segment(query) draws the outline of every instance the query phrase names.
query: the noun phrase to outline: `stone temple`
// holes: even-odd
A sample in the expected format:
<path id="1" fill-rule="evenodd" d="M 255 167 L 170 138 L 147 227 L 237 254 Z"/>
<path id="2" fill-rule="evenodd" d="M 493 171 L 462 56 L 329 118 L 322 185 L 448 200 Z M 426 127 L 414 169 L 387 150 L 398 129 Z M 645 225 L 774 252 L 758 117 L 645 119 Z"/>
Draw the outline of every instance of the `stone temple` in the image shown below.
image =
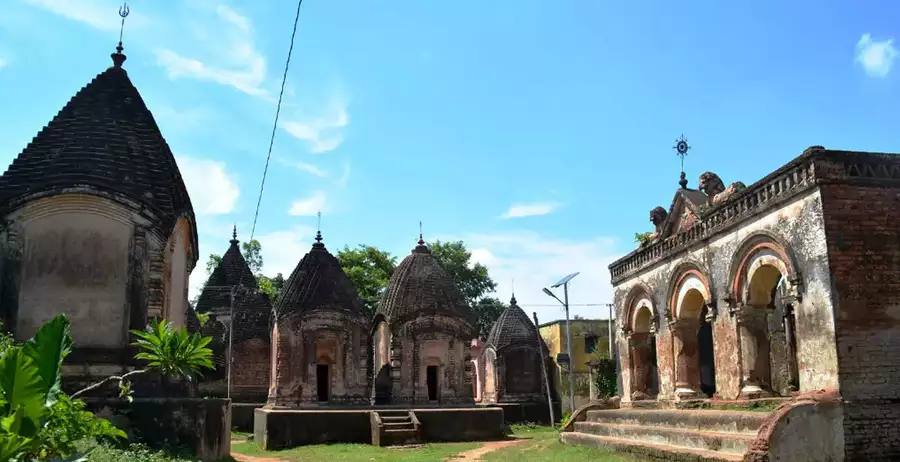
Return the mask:
<path id="1" fill-rule="evenodd" d="M 237 403 L 263 403 L 268 395 L 271 358 L 271 305 L 266 294 L 260 293 L 256 278 L 242 255 L 235 227 L 228 248 L 206 282 L 195 307 L 196 312 L 210 314 L 210 319 L 199 329 L 202 334 L 213 338 L 211 345 L 217 366 L 216 370 L 206 374 L 200 385 L 201 390 L 205 393 L 232 398 Z M 232 356 L 229 369 L 229 350 Z"/>
<path id="2" fill-rule="evenodd" d="M 900 459 L 900 367 L 895 357 L 900 348 L 900 193 L 900 155 L 830 150 L 814 145 L 801 155 L 747 188 L 739 181 L 727 187 L 713 172 L 703 173 L 695 190 L 683 181 L 668 210 L 658 206 L 649 213 L 656 231 L 634 251 L 610 265 L 617 318 L 622 320 L 616 339 L 620 369 L 621 410 L 590 410 L 563 435 L 565 442 L 611 445 L 640 452 L 665 439 L 670 452 L 708 451 L 722 460 L 743 455 L 745 460 L 894 460 Z M 774 412 L 682 411 L 677 409 L 758 404 L 768 401 L 780 406 Z M 611 424 L 625 418 L 637 425 L 626 436 L 616 432 Z"/>
<path id="3" fill-rule="evenodd" d="M 276 308 L 272 347 L 273 359 L 267 408 L 297 408 L 305 406 L 369 404 L 367 367 L 369 354 L 368 321 L 363 311 L 362 304 L 353 285 L 342 269 L 336 257 L 327 250 L 319 232 L 310 251 L 303 257 L 286 282 Z"/>
<path id="4" fill-rule="evenodd" d="M 459 404 L 474 403 L 469 346 L 472 339 L 476 338 L 472 312 L 457 286 L 431 253 L 421 236 L 416 246 L 394 271 L 385 294 L 376 312 L 372 337 L 374 354 L 374 404 L 411 403 L 430 403 Z"/>
<path id="5" fill-rule="evenodd" d="M 182 327 L 188 319 L 188 278 L 197 261 L 198 242 L 193 208 L 175 160 L 154 119 L 122 65 L 126 59 L 120 46 L 112 56 L 113 64 L 75 94 L 14 160 L 0 180 L 0 319 L 19 341 L 27 339 L 46 321 L 63 312 L 69 317 L 75 347 L 64 365 L 65 387 L 70 391 L 103 378 L 124 373 L 137 364 L 133 357 L 129 329 L 143 329 L 151 317 L 163 317 Z"/>

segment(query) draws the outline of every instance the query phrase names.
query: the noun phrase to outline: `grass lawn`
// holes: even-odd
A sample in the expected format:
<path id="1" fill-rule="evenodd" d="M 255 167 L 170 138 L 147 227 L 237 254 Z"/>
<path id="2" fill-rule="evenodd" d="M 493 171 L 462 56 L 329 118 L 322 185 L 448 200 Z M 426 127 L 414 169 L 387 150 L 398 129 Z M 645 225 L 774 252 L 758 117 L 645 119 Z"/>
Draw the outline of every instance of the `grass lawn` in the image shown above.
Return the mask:
<path id="1" fill-rule="evenodd" d="M 277 458 L 289 461 L 380 462 L 398 461 L 411 462 L 438 462 L 451 457 L 461 452 L 480 447 L 480 443 L 448 443 L 419 445 L 412 447 L 379 447 L 361 444 L 339 444 L 306 446 L 280 451 L 261 451 L 254 441 L 232 444 L 232 452 L 250 456 Z"/>
<path id="2" fill-rule="evenodd" d="M 535 460 L 546 461 L 576 461 L 589 460 L 593 462 L 640 462 L 637 459 L 610 451 L 579 446 L 564 445 L 558 441 L 558 430 L 549 427 L 513 426 L 512 430 L 515 437 L 525 439 L 523 442 L 487 453 L 483 457 L 483 461 L 506 462 L 519 462 Z"/>
<path id="3" fill-rule="evenodd" d="M 360 444 L 340 444 L 307 446 L 281 451 L 261 451 L 253 440 L 234 444 L 231 452 L 251 456 L 277 458 L 288 461 L 384 462 L 393 461 L 420 462 L 438 462 L 446 460 L 462 452 L 482 447 L 486 442 L 456 443 L 435 443 L 403 448 L 383 448 Z M 512 426 L 514 438 L 523 440 L 514 445 L 489 452 L 482 456 L 484 461 L 504 461 L 519 462 L 535 460 L 546 461 L 570 461 L 589 460 L 599 462 L 640 462 L 636 459 L 604 450 L 573 446 L 569 446 L 559 443 L 557 430 L 547 427 L 525 426 Z M 243 440 L 247 435 L 235 433 L 232 437 L 234 441 Z"/>

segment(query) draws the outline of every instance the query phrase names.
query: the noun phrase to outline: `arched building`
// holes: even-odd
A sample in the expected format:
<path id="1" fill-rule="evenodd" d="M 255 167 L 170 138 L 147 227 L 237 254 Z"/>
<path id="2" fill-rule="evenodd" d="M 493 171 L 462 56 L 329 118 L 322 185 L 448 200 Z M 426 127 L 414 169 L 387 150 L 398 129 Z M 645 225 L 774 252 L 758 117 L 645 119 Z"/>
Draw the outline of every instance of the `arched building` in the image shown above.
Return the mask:
<path id="1" fill-rule="evenodd" d="M 69 317 L 75 347 L 63 369 L 69 389 L 126 371 L 137 362 L 131 357 L 129 329 L 143 329 L 151 317 L 163 317 L 180 327 L 186 324 L 188 279 L 198 259 L 197 233 L 192 205 L 174 157 L 152 115 L 122 65 L 126 58 L 120 44 L 110 66 L 81 89 L 18 155 L 0 179 L 0 318 L 19 341 L 29 338 L 44 322 L 63 312 Z"/>
<path id="2" fill-rule="evenodd" d="M 549 351 L 539 336 L 536 327 L 528 316 L 517 304 L 515 296 L 511 296 L 509 307 L 501 313 L 490 332 L 483 350 L 484 374 L 482 381 L 482 402 L 486 404 L 495 403 L 538 402 L 546 403 L 547 398 L 546 388 L 542 364 L 548 364 L 552 361 L 547 357 Z M 545 361 L 541 360 L 541 355 L 545 355 Z"/>
<path id="3" fill-rule="evenodd" d="M 616 332 L 623 407 L 636 400 L 675 401 L 716 397 L 729 400 L 775 396 L 787 398 L 824 389 L 843 400 L 841 419 L 831 422 L 847 460 L 881 460 L 897 453 L 900 392 L 895 385 L 900 378 L 896 362 L 897 329 L 900 270 L 900 214 L 900 156 L 887 154 L 829 150 L 813 145 L 798 157 L 749 187 L 737 182 L 726 188 L 720 177 L 708 171 L 701 176 L 698 189 L 689 189 L 684 178 L 668 211 L 658 206 L 649 215 L 656 228 L 634 251 L 610 265 L 616 309 L 621 328 Z"/>
<path id="4" fill-rule="evenodd" d="M 310 251 L 303 257 L 286 282 L 276 308 L 276 319 L 272 336 L 272 369 L 267 407 L 297 407 L 314 405 L 369 404 L 367 375 L 369 350 L 368 323 L 361 302 L 352 283 L 343 271 L 338 260 L 326 249 L 319 232 Z"/>
<path id="5" fill-rule="evenodd" d="M 474 403 L 469 343 L 476 337 L 472 313 L 459 289 L 430 251 L 420 236 L 417 246 L 398 266 L 392 275 L 386 292 L 376 312 L 373 329 L 374 383 L 373 398 L 375 404 L 404 403 L 439 403 L 443 404 Z"/>
<path id="6" fill-rule="evenodd" d="M 260 293 L 258 283 L 251 269 L 242 254 L 235 227 L 229 246 L 207 281 L 197 301 L 195 310 L 200 313 L 209 313 L 209 319 L 200 330 L 201 334 L 214 338 L 209 347 L 213 350 L 216 369 L 205 374 L 201 388 L 222 396 L 229 395 L 235 403 L 262 403 L 266 401 L 270 373 L 271 329 L 271 305 L 267 295 Z M 229 370 L 229 350 L 233 359 Z"/>

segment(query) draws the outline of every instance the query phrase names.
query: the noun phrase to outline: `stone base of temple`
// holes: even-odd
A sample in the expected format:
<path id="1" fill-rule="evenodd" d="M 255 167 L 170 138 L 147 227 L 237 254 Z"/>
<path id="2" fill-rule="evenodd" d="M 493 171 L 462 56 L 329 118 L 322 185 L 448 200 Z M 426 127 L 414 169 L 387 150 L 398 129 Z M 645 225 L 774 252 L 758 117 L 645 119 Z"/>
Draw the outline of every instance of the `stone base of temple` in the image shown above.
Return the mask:
<path id="1" fill-rule="evenodd" d="M 749 384 L 744 386 L 741 390 L 739 397 L 740 400 L 746 400 L 766 398 L 772 397 L 773 393 L 757 385 L 751 385 Z"/>
<path id="2" fill-rule="evenodd" d="M 550 425 L 550 410 L 546 402 L 516 402 L 514 403 L 499 403 L 480 405 L 482 407 L 498 407 L 502 409 L 504 414 L 504 420 L 507 425 L 512 424 L 532 423 Z M 553 401 L 553 410 L 554 424 L 558 424 L 562 418 L 561 403 L 558 401 Z"/>
<path id="3" fill-rule="evenodd" d="M 393 412 L 405 410 L 414 415 L 419 424 L 418 437 L 421 442 L 458 441 L 478 441 L 499 439 L 505 436 L 504 410 L 498 407 L 452 406 L 432 407 L 372 406 L 367 408 L 297 409 L 287 409 L 259 408 L 254 411 L 254 438 L 263 450 L 278 450 L 313 444 L 338 443 L 352 443 L 373 444 L 372 414 L 381 411 Z"/>
<path id="4" fill-rule="evenodd" d="M 697 390 L 691 388 L 683 387 L 681 388 L 676 388 L 675 392 L 676 399 L 681 401 L 688 400 L 704 399 L 707 398 L 703 393 Z"/>

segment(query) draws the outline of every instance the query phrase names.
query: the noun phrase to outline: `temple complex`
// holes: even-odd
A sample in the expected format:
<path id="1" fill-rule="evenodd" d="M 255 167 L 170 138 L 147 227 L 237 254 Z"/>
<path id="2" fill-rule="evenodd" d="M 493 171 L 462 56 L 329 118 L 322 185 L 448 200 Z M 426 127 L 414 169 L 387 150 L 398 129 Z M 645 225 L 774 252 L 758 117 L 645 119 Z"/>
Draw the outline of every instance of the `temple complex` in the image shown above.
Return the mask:
<path id="1" fill-rule="evenodd" d="M 900 349 L 897 321 L 900 317 L 900 192 L 900 157 L 889 154 L 829 150 L 814 145 L 793 160 L 747 188 L 741 182 L 728 186 L 712 172 L 702 174 L 697 190 L 688 188 L 684 176 L 668 210 L 658 207 L 649 214 L 656 231 L 635 250 L 610 265 L 617 318 L 622 320 L 616 334 L 619 355 L 621 408 L 665 409 L 726 401 L 733 407 L 752 399 L 787 403 L 751 424 L 745 413 L 682 411 L 630 414 L 639 425 L 629 435 L 639 447 L 651 427 L 656 434 L 671 434 L 669 444 L 687 452 L 690 448 L 749 455 L 744 460 L 893 460 L 900 455 L 900 388 L 896 354 Z M 608 424 L 628 413 L 624 410 L 596 411 L 562 438 L 573 443 L 609 439 Z M 670 422 L 673 428 L 688 420 L 699 430 L 675 434 L 653 422 Z"/>
<path id="2" fill-rule="evenodd" d="M 472 382 L 470 344 L 477 335 L 471 310 L 454 282 L 431 253 L 420 235 L 417 245 L 394 271 L 384 296 L 376 312 L 372 336 L 374 355 L 374 404 L 411 403 L 474 404 L 474 398 Z"/>
<path id="3" fill-rule="evenodd" d="M 129 329 L 143 329 L 151 317 L 164 317 L 178 327 L 186 325 L 188 278 L 197 261 L 197 235 L 194 211 L 176 162 L 150 111 L 122 65 L 126 59 L 120 43 L 109 67 L 81 89 L 35 137 L 14 160 L 0 180 L 0 319 L 19 341 L 27 339 L 45 322 L 62 312 L 69 317 L 75 347 L 63 366 L 67 389 L 74 389 L 110 375 L 121 374 L 135 364 Z"/>
<path id="4" fill-rule="evenodd" d="M 321 233 L 317 233 L 316 240 L 311 249 L 300 261 L 286 282 L 276 308 L 276 316 L 272 337 L 272 368 L 267 406 L 273 408 L 296 408 L 307 406 L 369 404 L 368 369 L 370 350 L 368 334 L 368 320 L 364 314 L 362 304 L 352 283 L 344 272 L 337 258 L 328 251 L 322 241 Z"/>
<path id="5" fill-rule="evenodd" d="M 206 373 L 200 389 L 219 396 L 228 396 L 236 403 L 264 403 L 268 394 L 271 358 L 271 305 L 266 294 L 260 292 L 256 278 L 242 254 L 235 227 L 227 250 L 205 284 L 194 308 L 198 313 L 209 313 L 209 319 L 200 330 L 201 334 L 214 338 L 209 347 L 213 350 L 217 370 Z M 229 365 L 229 351 L 233 358 Z"/>

